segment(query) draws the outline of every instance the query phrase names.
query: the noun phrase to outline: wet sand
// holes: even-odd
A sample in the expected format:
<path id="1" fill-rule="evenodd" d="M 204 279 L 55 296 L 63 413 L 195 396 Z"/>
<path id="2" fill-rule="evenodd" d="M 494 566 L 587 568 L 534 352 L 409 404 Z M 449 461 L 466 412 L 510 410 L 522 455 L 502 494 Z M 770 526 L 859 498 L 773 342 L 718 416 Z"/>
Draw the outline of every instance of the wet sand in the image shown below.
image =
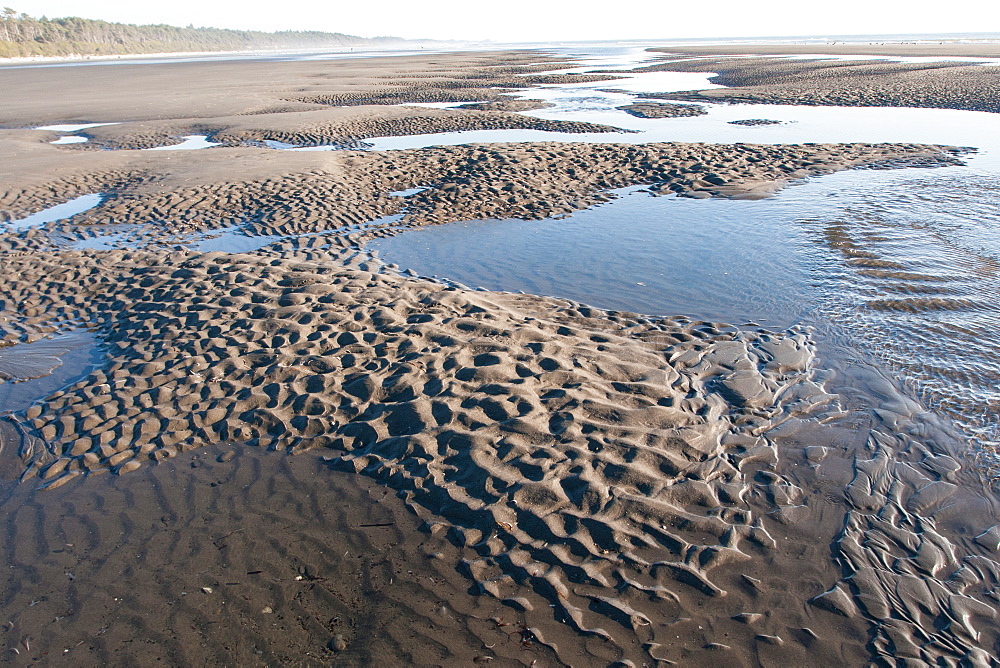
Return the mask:
<path id="1" fill-rule="evenodd" d="M 0 115 L 1 128 L 32 127 L 97 118 L 125 122 L 86 130 L 89 142 L 71 147 L 80 151 L 147 148 L 179 142 L 183 135 L 202 134 L 230 146 L 250 141 L 272 140 L 303 145 L 346 145 L 367 137 L 450 131 L 511 128 L 575 132 L 615 131 L 608 126 L 537 119 L 500 110 L 452 109 L 388 106 L 430 102 L 474 102 L 496 100 L 503 90 L 541 84 L 615 80 L 617 75 L 531 75 L 540 69 L 538 54 L 518 53 L 495 54 L 455 53 L 426 58 L 411 56 L 368 60 L 275 62 L 239 61 L 96 66 L 83 73 L 72 67 L 34 69 L 0 68 L 0 81 L 9 99 Z M 73 91 L 62 98 L 52 98 L 53 90 Z M 560 62 L 554 58 L 544 69 L 551 69 Z"/>
<path id="2" fill-rule="evenodd" d="M 796 179 L 844 169 L 930 167 L 959 163 L 962 149 L 918 145 L 488 145 L 391 152 L 290 153 L 239 145 L 171 155 L 52 146 L 50 132 L 9 128 L 0 134 L 6 153 L 0 208 L 8 221 L 87 192 L 106 192 L 103 203 L 63 223 L 0 235 L 0 334 L 8 346 L 84 323 L 103 340 L 105 362 L 85 379 L 0 422 L 8 582 L 1 602 L 6 658 L 14 663 L 282 663 L 368 665 L 377 661 L 431 665 L 637 665 L 666 662 L 706 665 L 793 665 L 900 660 L 988 664 L 997 652 L 998 508 L 947 427 L 874 369 L 842 360 L 817 360 L 813 335 L 601 310 L 563 300 L 481 291 L 404 276 L 371 260 L 362 243 L 393 228 L 485 217 L 541 218 L 595 204 L 608 189 L 638 184 L 691 197 L 761 197 Z M 92 129 L 109 146 L 139 146 L 153 123 L 187 134 L 198 126 L 218 138 L 243 113 L 261 130 L 347 136 L 315 128 L 381 122 L 399 109 L 368 105 L 275 112 L 311 76 L 310 94 L 370 94 L 401 71 L 457 84 L 502 81 L 538 54 L 466 54 L 342 64 L 209 64 L 195 88 L 232 77 L 239 94 L 170 92 L 177 118 L 151 119 L 155 98 L 139 102 L 128 125 Z M 47 83 L 67 85 L 53 113 L 42 100 L 20 100 L 2 121 L 8 128 L 52 122 L 123 120 L 123 97 L 92 98 L 59 72 Z M 183 235 L 237 224 L 259 234 L 295 235 L 251 253 L 198 253 L 176 247 Z M 69 251 L 64 245 L 127 224 L 143 230 L 137 248 Z M 505 123 L 511 112 L 475 109 L 453 114 Z M 410 107 L 404 115 L 427 127 L 442 111 Z M 0 70 L 0 79 L 27 87 L 43 84 Z M 367 230 L 366 223 L 395 213 L 404 217 Z M 142 85 L 138 69 L 114 86 Z M 431 186 L 403 200 L 391 192 Z M 480 76 L 492 65 L 505 76 Z"/>
<path id="3" fill-rule="evenodd" d="M 841 106 L 920 107 L 992 112 L 1000 112 L 1000 68 L 959 61 L 907 62 L 888 62 L 884 60 L 790 60 L 774 56 L 792 52 L 776 48 L 748 46 L 743 49 L 723 49 L 711 51 L 680 49 L 659 49 L 669 53 L 665 58 L 673 62 L 652 65 L 637 71 L 715 72 L 712 82 L 729 87 L 663 96 L 664 98 L 707 103 L 779 104 Z M 883 48 L 876 53 L 853 51 L 873 55 L 899 56 L 932 54 L 946 57 L 950 50 L 915 50 Z M 797 53 L 837 55 L 838 49 L 801 47 Z M 1000 53 L 996 46 L 978 50 L 996 59 Z M 719 54 L 747 54 L 734 57 Z M 768 54 L 754 59 L 755 54 Z"/>

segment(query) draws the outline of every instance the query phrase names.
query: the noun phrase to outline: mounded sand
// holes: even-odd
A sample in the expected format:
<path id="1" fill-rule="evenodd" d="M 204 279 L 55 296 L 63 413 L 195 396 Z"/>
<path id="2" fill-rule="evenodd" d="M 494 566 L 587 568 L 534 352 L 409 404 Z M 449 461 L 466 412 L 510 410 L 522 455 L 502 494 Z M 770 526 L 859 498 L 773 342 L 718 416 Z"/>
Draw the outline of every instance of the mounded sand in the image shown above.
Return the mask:
<path id="1" fill-rule="evenodd" d="M 705 115 L 707 112 L 701 105 L 687 105 L 664 103 L 637 103 L 618 107 L 618 109 L 625 111 L 630 114 L 642 118 L 668 118 L 685 117 Z"/>

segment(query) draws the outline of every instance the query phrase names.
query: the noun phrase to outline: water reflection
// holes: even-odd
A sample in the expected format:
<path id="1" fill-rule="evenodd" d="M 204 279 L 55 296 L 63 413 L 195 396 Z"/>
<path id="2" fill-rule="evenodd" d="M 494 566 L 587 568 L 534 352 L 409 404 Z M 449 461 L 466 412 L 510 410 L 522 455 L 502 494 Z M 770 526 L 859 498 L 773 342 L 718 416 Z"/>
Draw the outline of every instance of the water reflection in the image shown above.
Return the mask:
<path id="1" fill-rule="evenodd" d="M 59 124 L 42 126 L 38 126 L 33 129 L 38 130 L 44 130 L 56 132 L 68 133 L 77 132 L 82 130 L 96 127 L 121 124 L 117 122 L 106 122 L 104 123 L 68 124 Z"/>
<path id="2" fill-rule="evenodd" d="M 68 135 L 48 143 L 55 145 L 63 145 L 81 143 L 89 142 L 89 138 L 81 136 L 75 135 Z"/>
<path id="3" fill-rule="evenodd" d="M 207 135 L 189 135 L 182 137 L 182 143 L 177 144 L 146 149 L 144 150 L 155 151 L 194 150 L 208 148 L 221 145 L 220 143 L 215 143 L 207 141 Z"/>
<path id="4" fill-rule="evenodd" d="M 249 235 L 240 227 L 236 226 L 204 234 L 199 239 L 183 244 L 192 250 L 203 252 L 209 252 L 244 253 L 256 251 L 283 238 L 276 235 L 259 235 L 253 236 Z"/>
<path id="5" fill-rule="evenodd" d="M 98 206 L 103 199 L 103 194 L 98 193 L 80 196 L 64 203 L 47 208 L 21 219 L 10 221 L 6 223 L 11 230 L 20 230 L 68 218 Z"/>
<path id="6" fill-rule="evenodd" d="M 810 250 L 804 235 L 794 225 L 795 214 L 802 202 L 796 197 L 757 202 L 741 200 L 698 200 L 668 196 L 655 197 L 639 188 L 617 190 L 617 200 L 561 218 L 538 221 L 508 220 L 479 221 L 424 228 L 371 243 L 385 260 L 427 276 L 443 276 L 474 287 L 564 297 L 607 308 L 662 315 L 688 315 L 725 322 L 756 321 L 779 329 L 799 322 L 809 301 L 808 269 L 802 255 Z"/>
<path id="7" fill-rule="evenodd" d="M 31 343 L 23 343 L 0 348 L 0 414 L 19 411 L 84 377 L 100 362 L 102 356 L 97 337 L 91 332 L 84 330 L 76 330 Z"/>

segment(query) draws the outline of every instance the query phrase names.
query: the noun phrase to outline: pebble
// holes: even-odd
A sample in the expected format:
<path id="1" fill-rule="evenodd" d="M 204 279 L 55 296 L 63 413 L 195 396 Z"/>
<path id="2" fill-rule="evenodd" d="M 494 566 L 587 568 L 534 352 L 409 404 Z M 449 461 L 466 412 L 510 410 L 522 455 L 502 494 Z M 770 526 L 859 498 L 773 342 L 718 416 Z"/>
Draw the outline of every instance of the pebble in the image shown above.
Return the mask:
<path id="1" fill-rule="evenodd" d="M 346 650 L 348 646 L 348 644 L 343 635 L 337 634 L 328 642 L 327 647 L 330 650 L 336 652 L 342 652 Z"/>

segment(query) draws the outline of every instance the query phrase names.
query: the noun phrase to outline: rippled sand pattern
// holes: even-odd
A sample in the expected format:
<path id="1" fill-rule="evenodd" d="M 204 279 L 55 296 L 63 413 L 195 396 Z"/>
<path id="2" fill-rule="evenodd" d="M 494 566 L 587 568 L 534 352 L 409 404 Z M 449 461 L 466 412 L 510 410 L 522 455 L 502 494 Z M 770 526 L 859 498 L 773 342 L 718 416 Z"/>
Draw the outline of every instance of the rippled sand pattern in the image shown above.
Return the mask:
<path id="1" fill-rule="evenodd" d="M 990 528 L 972 519 L 968 531 L 985 536 L 983 545 L 962 543 L 945 509 L 958 487 L 944 480 L 969 475 L 948 455 L 947 444 L 920 425 L 919 409 L 887 384 L 877 411 L 844 410 L 813 374 L 813 347 L 806 332 L 775 334 L 672 319 L 648 319 L 544 298 L 453 289 L 373 271 L 362 253 L 330 250 L 331 238 L 309 237 L 279 256 L 175 253 L 166 265 L 157 253 L 112 251 L 99 261 L 79 257 L 65 287 L 71 295 L 101 284 L 105 296 L 72 306 L 54 291 L 37 303 L 53 315 L 78 313 L 107 323 L 108 367 L 27 411 L 25 418 L 41 437 L 21 445 L 43 487 L 57 490 L 103 471 L 135 472 L 145 460 L 181 461 L 203 448 L 236 443 L 304 451 L 327 447 L 330 466 L 369 475 L 401 495 L 432 536 L 441 535 L 461 551 L 450 559 L 462 576 L 530 630 L 531 644 L 542 644 L 566 663 L 580 657 L 710 661 L 720 651 L 798 663 L 813 653 L 853 662 L 871 654 L 893 654 L 905 638 L 925 660 L 979 658 L 975 638 L 995 640 L 982 620 L 994 611 L 984 590 L 996 565 L 987 555 Z M 54 274 L 57 267 L 37 257 L 8 261 L 10 289 L 32 289 L 17 267 Z M 869 545 L 884 522 L 891 524 L 898 547 Z M 950 625 L 923 639 L 928 620 L 909 613 L 913 606 Z M 879 436 L 880 415 L 895 416 L 894 428 L 917 436 Z M 552 636 L 552 618 L 582 635 Z M 883 609 L 909 614 L 888 625 Z M 853 631 L 827 628 L 838 615 Z M 791 572 L 796 606 L 786 605 Z M 828 559 L 831 541 L 838 545 L 838 560 Z M 847 486 L 848 512 L 837 498 Z M 881 550 L 903 558 L 886 562 Z"/>
<path id="2" fill-rule="evenodd" d="M 80 150 L 52 147 L 38 131 L 4 130 L 2 139 L 29 157 L 10 164 L 0 203 L 6 221 L 87 192 L 109 193 L 100 205 L 67 221 L 0 233 L 0 335 L 11 344 L 85 324 L 101 339 L 102 366 L 0 423 L 0 519 L 6 532 L 0 622 L 3 660 L 17 664 L 546 665 L 995 665 L 999 651 L 1000 515 L 979 471 L 962 458 L 951 428 L 863 360 L 817 360 L 819 329 L 775 330 L 604 310 L 554 298 L 483 291 L 398 274 L 363 251 L 365 241 L 411 227 L 489 216 L 538 220 L 606 201 L 610 189 L 639 185 L 692 198 L 768 196 L 793 180 L 860 167 L 955 167 L 967 149 L 915 144 L 708 145 L 704 144 L 472 146 L 411 151 L 306 153 L 237 146 L 179 154 L 96 150 L 160 145 L 166 137 L 196 132 L 218 139 L 326 143 L 380 133 L 548 124 L 539 119 L 497 111 L 302 107 L 424 87 L 393 83 L 397 70 L 337 80 L 325 68 L 259 64 L 251 70 L 225 64 L 183 87 L 163 85 L 186 69 L 154 68 L 119 82 L 97 67 L 101 101 L 78 95 L 46 103 L 111 119 L 105 108 L 119 107 L 129 124 L 98 129 Z M 941 320 L 989 311 L 991 297 L 917 252 L 866 209 L 809 224 L 835 272 L 824 280 L 853 280 L 864 289 L 826 307 L 867 324 L 868 314 L 942 313 Z M 428 67 L 534 62 L 534 53 L 399 62 L 418 78 L 451 79 L 453 91 L 530 81 L 473 68 L 449 77 Z M 181 242 L 236 226 L 249 234 L 282 236 L 266 247 L 237 253 L 196 252 Z M 67 244 L 121 233 L 130 235 L 127 247 L 68 250 Z M 40 114 L 23 95 L 16 114 Z M 569 83 L 567 76 L 531 78 L 534 83 Z M 35 72 L 11 85 L 38 86 Z M 601 128 L 557 122 L 561 130 Z M 925 292 L 887 292 L 884 284 Z M 157 85 L 178 95 L 155 98 Z M 419 186 L 406 200 L 391 194 Z"/>

